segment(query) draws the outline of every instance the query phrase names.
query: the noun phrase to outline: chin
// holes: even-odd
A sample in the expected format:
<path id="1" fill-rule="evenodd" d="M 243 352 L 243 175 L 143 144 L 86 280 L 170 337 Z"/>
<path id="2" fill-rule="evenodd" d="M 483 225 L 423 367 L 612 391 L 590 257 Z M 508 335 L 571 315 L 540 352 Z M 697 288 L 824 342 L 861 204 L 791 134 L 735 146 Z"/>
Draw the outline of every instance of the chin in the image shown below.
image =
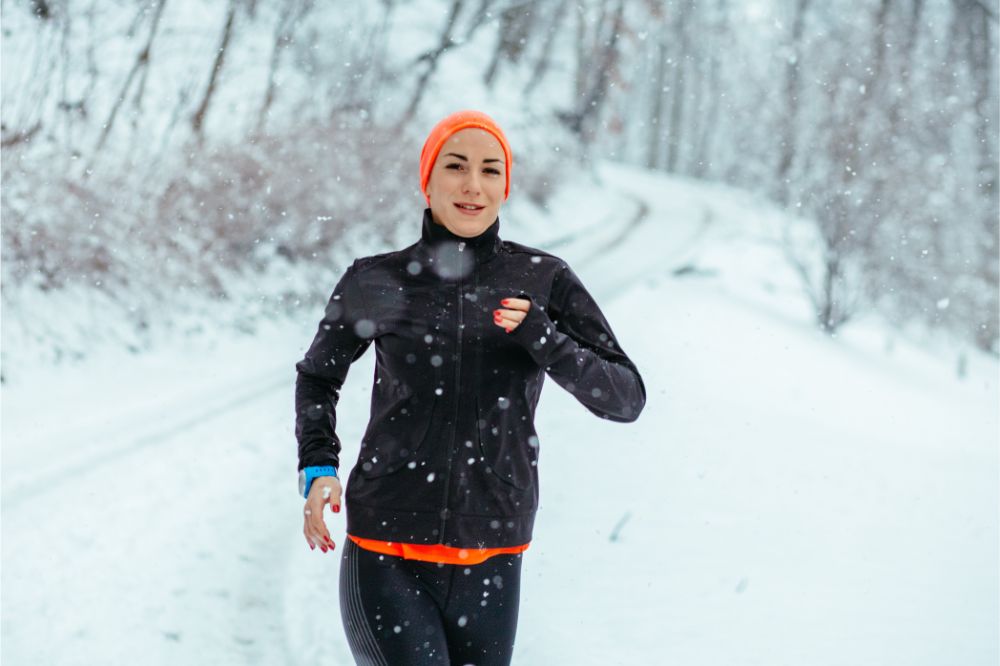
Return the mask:
<path id="1" fill-rule="evenodd" d="M 490 225 L 482 221 L 462 219 L 452 219 L 450 222 L 454 228 L 461 231 L 463 235 L 472 236 L 476 236 L 483 232 Z M 490 223 L 491 224 L 493 220 L 491 218 Z"/>

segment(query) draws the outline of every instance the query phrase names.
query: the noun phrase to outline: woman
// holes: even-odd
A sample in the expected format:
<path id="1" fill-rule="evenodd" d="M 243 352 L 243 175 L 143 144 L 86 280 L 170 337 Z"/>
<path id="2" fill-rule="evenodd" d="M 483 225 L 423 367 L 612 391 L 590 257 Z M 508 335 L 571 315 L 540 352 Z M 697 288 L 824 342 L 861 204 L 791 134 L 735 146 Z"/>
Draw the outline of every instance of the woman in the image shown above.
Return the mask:
<path id="1" fill-rule="evenodd" d="M 462 110 L 441 120 L 428 135 L 420 159 L 421 189 L 427 201 L 420 240 L 402 250 L 356 259 L 337 283 L 312 344 L 297 366 L 296 417 L 301 493 L 306 497 L 304 534 L 311 547 L 327 552 L 335 548 L 322 516 L 326 504 L 339 513 L 341 493 L 335 407 L 350 364 L 375 342 L 376 362 L 370 420 L 346 488 L 347 534 L 340 570 L 340 605 L 350 647 L 358 664 L 510 664 L 517 622 L 521 559 L 529 544 L 538 503 L 538 441 L 532 421 L 546 372 L 595 415 L 615 421 L 634 422 L 645 405 L 645 386 L 636 368 L 623 351 L 596 303 L 567 264 L 555 255 L 499 238 L 499 209 L 509 196 L 512 153 L 505 135 L 487 114 Z"/>

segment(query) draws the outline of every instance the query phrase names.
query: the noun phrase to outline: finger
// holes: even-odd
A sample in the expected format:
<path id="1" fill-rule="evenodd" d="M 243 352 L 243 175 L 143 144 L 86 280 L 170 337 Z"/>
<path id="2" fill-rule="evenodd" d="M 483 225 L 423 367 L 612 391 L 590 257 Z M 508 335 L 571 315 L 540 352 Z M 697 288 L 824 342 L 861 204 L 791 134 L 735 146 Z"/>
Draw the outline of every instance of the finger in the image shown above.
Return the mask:
<path id="1" fill-rule="evenodd" d="M 494 324 L 502 328 L 507 329 L 517 324 L 513 319 L 504 314 L 504 310 L 498 310 L 494 315 Z"/>
<path id="2" fill-rule="evenodd" d="M 306 540 L 308 545 L 310 546 L 311 550 L 315 550 L 320 541 L 318 538 L 313 535 L 308 525 L 307 524 L 303 531 Z"/>
<path id="3" fill-rule="evenodd" d="M 495 323 L 505 326 L 515 326 L 523 321 L 527 317 L 527 313 L 520 311 L 502 310 L 498 310 L 494 318 Z"/>
<path id="4" fill-rule="evenodd" d="M 315 528 L 310 528 L 307 532 L 306 536 L 308 541 L 314 550 L 317 545 L 324 553 L 334 549 L 335 545 L 326 529 L 318 530 Z"/>
<path id="5" fill-rule="evenodd" d="M 304 509 L 304 524 L 303 533 L 311 549 L 315 549 L 315 547 L 321 545 L 322 540 L 319 537 L 317 527 L 313 519 L 316 512 L 313 505 L 307 504 Z"/>
<path id="6" fill-rule="evenodd" d="M 340 509 L 341 493 L 339 484 L 331 484 L 323 487 L 321 495 L 323 499 L 324 505 L 329 502 L 331 509 L 334 513 L 339 513 Z"/>
<path id="7" fill-rule="evenodd" d="M 526 299 L 516 298 L 505 298 L 501 300 L 501 305 L 508 308 L 520 311 L 526 312 L 530 309 L 531 301 Z"/>
<path id="8" fill-rule="evenodd" d="M 324 553 L 333 549 L 334 545 L 330 537 L 325 523 L 322 518 L 323 510 L 323 504 L 318 499 L 308 502 L 304 510 L 305 524 L 304 531 L 311 545 L 319 546 Z"/>

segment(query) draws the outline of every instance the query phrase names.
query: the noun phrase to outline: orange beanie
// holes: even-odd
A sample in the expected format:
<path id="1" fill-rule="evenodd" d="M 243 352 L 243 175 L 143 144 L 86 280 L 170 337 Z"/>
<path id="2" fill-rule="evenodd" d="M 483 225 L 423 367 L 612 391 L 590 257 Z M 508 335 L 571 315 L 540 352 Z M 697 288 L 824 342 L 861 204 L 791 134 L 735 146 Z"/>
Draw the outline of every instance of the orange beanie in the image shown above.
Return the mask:
<path id="1" fill-rule="evenodd" d="M 484 129 L 494 135 L 500 143 L 504 152 L 506 165 L 505 171 L 505 199 L 509 197 L 510 183 L 510 176 L 513 160 L 510 146 L 503 132 L 491 117 L 484 113 L 473 110 L 462 110 L 449 115 L 436 124 L 428 136 L 421 152 L 420 165 L 421 189 L 429 205 L 430 201 L 426 191 L 426 187 L 430 177 L 431 171 L 441 148 L 451 135 L 463 129 L 470 128 Z"/>

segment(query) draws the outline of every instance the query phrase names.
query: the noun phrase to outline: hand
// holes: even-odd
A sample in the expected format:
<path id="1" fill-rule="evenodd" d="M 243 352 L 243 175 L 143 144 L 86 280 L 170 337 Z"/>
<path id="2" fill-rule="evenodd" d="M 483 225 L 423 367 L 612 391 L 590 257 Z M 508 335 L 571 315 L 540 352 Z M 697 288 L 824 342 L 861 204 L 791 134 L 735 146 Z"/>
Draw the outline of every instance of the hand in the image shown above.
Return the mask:
<path id="1" fill-rule="evenodd" d="M 332 550 L 335 546 L 328 532 L 323 515 L 326 504 L 329 503 L 334 513 L 339 513 L 342 490 L 339 479 L 334 476 L 321 476 L 314 479 L 310 487 L 309 494 L 304 509 L 304 534 L 312 550 L 318 545 L 324 553 Z"/>
<path id="2" fill-rule="evenodd" d="M 494 323 L 503 328 L 509 333 L 518 326 L 520 322 L 524 320 L 531 306 L 531 301 L 527 299 L 515 298 L 506 298 L 501 300 L 501 304 L 506 308 L 494 310 Z"/>

